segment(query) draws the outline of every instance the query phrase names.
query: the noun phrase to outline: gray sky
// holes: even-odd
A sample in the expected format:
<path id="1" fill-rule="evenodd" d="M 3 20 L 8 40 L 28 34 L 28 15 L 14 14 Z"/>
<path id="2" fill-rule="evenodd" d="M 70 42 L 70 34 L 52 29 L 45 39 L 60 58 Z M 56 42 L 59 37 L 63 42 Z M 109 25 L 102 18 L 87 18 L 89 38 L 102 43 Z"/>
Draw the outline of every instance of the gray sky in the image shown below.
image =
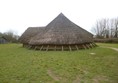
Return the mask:
<path id="1" fill-rule="evenodd" d="M 97 19 L 106 18 L 113 18 L 118 17 L 118 0 L 0 0 L 0 32 L 4 32 L 9 30 L 13 30 L 14 31 L 18 34 L 20 35 L 29 27 L 41 26 L 45 26 L 57 16 L 61 12 L 73 22 L 87 30 L 90 31 L 92 26 L 94 25 Z"/>

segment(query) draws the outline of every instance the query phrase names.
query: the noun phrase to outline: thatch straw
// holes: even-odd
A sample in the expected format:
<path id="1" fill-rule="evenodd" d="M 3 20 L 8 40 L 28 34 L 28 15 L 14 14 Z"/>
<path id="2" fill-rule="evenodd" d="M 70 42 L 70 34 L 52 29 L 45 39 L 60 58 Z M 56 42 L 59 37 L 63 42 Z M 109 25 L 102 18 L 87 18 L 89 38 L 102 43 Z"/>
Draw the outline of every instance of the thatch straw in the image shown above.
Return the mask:
<path id="1" fill-rule="evenodd" d="M 44 27 L 29 27 L 21 36 L 19 39 L 20 42 L 26 44 L 28 44 L 31 38 L 35 36 L 40 33 L 42 33 L 42 31 L 46 28 Z"/>
<path id="2" fill-rule="evenodd" d="M 93 42 L 92 36 L 93 36 L 92 34 L 85 30 L 80 27 L 72 22 L 61 13 L 62 14 L 60 14 L 51 22 L 47 25 L 45 30 L 44 32 L 37 35 L 31 38 L 30 42 L 28 43 L 31 45 L 35 45 L 50 44 L 48 45 L 52 44 L 56 45 L 73 44 L 80 44 L 89 43 Z"/>

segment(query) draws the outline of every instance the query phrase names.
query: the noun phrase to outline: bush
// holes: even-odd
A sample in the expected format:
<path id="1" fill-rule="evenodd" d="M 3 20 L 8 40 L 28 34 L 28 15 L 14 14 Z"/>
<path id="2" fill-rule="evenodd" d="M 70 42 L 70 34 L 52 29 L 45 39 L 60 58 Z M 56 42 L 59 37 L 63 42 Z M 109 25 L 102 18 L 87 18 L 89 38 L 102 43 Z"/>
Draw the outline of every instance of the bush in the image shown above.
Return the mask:
<path id="1" fill-rule="evenodd" d="M 105 43 L 118 43 L 118 38 L 113 38 L 101 39 L 96 38 L 95 40 L 94 38 L 94 42 Z"/>

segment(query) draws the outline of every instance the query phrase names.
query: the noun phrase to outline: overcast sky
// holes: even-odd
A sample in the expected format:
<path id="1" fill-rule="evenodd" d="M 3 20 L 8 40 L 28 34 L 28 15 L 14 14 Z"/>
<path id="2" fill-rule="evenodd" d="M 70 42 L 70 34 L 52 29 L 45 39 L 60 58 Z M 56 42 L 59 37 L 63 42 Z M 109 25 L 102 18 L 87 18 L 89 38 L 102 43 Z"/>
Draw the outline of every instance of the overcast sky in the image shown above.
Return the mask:
<path id="1" fill-rule="evenodd" d="M 29 27 L 41 26 L 45 26 L 54 19 L 57 15 L 61 13 L 61 12 L 73 22 L 87 30 L 90 31 L 92 26 L 94 25 L 97 19 L 106 18 L 113 18 L 118 17 L 118 0 L 0 0 L 0 32 L 5 32 L 11 30 L 15 31 L 16 32 L 20 35 Z"/>

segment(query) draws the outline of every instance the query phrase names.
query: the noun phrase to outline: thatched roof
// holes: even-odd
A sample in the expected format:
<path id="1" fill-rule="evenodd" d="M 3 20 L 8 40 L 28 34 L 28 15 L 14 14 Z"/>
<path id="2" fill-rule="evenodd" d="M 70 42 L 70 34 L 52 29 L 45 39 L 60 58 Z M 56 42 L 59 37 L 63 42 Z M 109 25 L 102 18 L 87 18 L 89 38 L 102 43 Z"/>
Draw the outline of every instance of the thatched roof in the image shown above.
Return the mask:
<path id="1" fill-rule="evenodd" d="M 28 44 L 31 38 L 40 33 L 42 33 L 42 31 L 46 28 L 44 27 L 29 27 L 21 36 L 19 39 L 20 42 L 23 43 Z"/>
<path id="2" fill-rule="evenodd" d="M 31 39 L 29 43 L 29 44 L 33 45 L 48 44 L 54 44 L 58 45 L 67 44 L 77 44 L 88 43 L 93 42 L 92 38 L 92 34 L 85 30 L 80 27 L 72 22 L 66 17 L 61 13 L 62 14 L 60 14 L 51 22 L 47 25 L 45 31 L 42 33 L 37 35 L 32 38 Z"/>

